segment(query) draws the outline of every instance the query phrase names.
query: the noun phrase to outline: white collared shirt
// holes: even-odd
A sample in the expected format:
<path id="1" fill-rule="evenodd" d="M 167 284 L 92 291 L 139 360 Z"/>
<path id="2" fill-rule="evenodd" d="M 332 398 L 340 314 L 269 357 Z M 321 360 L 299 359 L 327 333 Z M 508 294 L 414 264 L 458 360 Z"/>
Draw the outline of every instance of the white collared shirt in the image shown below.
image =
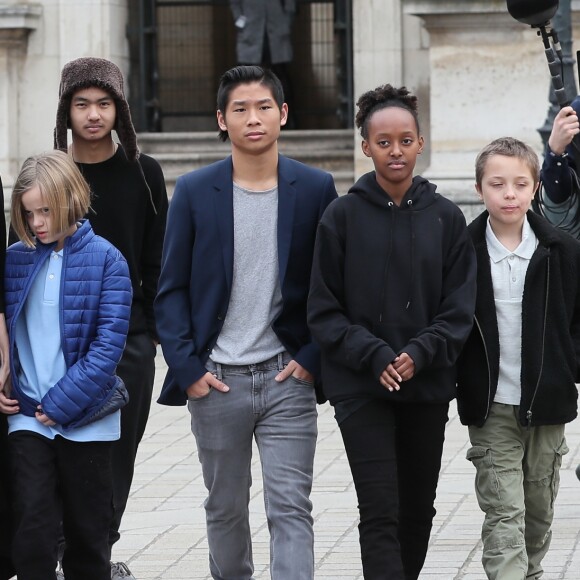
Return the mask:
<path id="1" fill-rule="evenodd" d="M 500 347 L 500 359 L 498 385 L 494 401 L 505 404 L 519 405 L 521 397 L 522 300 L 527 269 L 532 256 L 538 244 L 537 238 L 525 217 L 522 230 L 522 240 L 513 252 L 509 250 L 497 239 L 488 220 L 486 231 L 486 239 L 490 260 L 490 265 L 498 327 Z"/>

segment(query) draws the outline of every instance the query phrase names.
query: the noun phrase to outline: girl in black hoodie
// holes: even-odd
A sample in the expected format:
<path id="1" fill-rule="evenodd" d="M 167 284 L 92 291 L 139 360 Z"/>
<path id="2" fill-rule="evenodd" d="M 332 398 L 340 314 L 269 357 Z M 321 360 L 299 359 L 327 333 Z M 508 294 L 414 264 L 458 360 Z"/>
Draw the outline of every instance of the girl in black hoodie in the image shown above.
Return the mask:
<path id="1" fill-rule="evenodd" d="M 463 214 L 455 204 L 436 193 L 436 186 L 419 176 L 413 177 L 414 164 L 424 145 L 417 116 L 417 99 L 405 89 L 384 85 L 359 97 L 356 123 L 362 134 L 362 151 L 372 159 L 376 170 L 362 176 L 346 195 L 332 202 L 324 214 L 318 229 L 308 309 L 309 326 L 322 352 L 322 379 L 324 392 L 335 409 L 356 488 L 360 514 L 359 530 L 364 577 L 368 580 L 416 580 L 424 563 L 435 509 L 434 504 L 449 404 L 455 395 L 455 361 L 471 329 L 475 303 L 475 257 Z"/>

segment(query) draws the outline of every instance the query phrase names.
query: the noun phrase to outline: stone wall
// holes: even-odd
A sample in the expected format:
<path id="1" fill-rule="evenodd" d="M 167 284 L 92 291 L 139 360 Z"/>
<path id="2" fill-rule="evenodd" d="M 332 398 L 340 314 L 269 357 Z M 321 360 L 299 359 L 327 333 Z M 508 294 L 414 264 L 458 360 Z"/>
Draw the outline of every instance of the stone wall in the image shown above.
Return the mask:
<path id="1" fill-rule="evenodd" d="M 479 150 L 492 139 L 506 134 L 527 141 L 541 155 L 541 141 L 538 130 L 544 123 L 549 105 L 550 76 L 542 44 L 534 29 L 516 21 L 509 15 L 505 0 L 354 0 L 355 74 L 355 96 L 384 82 L 406 86 L 419 97 L 421 127 L 426 140 L 425 153 L 418 163 L 417 170 L 439 185 L 439 190 L 459 203 L 469 218 L 481 210 L 474 189 L 474 161 Z M 362 155 L 357 135 L 355 170 L 358 175 L 372 167 Z M 580 3 L 572 2 L 573 17 L 573 36 L 579 38 L 578 16 Z"/>
<path id="2" fill-rule="evenodd" d="M 126 71 L 128 63 L 128 52 L 125 34 L 127 6 L 125 0 L 42 0 L 34 2 L 17 1 L 0 2 L 0 173 L 8 193 L 23 160 L 27 157 L 53 147 L 53 131 L 58 95 L 60 71 L 65 63 L 80 56 L 97 56 L 111 59 Z"/>
<path id="3" fill-rule="evenodd" d="M 419 97 L 421 123 L 427 146 L 418 164 L 418 171 L 437 182 L 441 191 L 466 205 L 473 200 L 473 163 L 478 150 L 494 137 L 509 134 L 529 142 L 540 152 L 539 129 L 546 116 L 550 78 L 541 43 L 534 30 L 513 20 L 508 14 L 505 0 L 353 0 L 354 97 L 381 84 L 405 85 Z M 34 3 L 23 0 L 0 1 L 0 172 L 8 192 L 20 165 L 26 156 L 51 148 L 60 70 L 67 61 L 80 56 L 99 56 L 112 59 L 127 73 L 129 60 L 126 36 L 127 0 L 39 0 Z M 360 150 L 360 137 L 355 135 L 355 173 L 359 175 L 372 167 Z M 572 2 L 575 36 L 580 33 L 578 22 L 580 1 Z"/>

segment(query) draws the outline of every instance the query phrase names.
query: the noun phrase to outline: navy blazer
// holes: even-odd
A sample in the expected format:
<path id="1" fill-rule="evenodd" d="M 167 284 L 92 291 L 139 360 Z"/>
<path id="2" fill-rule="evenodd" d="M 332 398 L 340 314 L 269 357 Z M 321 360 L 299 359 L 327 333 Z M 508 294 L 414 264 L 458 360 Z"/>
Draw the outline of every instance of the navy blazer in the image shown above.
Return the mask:
<path id="1" fill-rule="evenodd" d="M 232 286 L 234 249 L 232 156 L 178 178 L 169 210 L 155 310 L 157 327 L 168 371 L 158 402 L 169 405 L 186 404 L 186 389 L 207 372 L 205 365 L 221 331 L 228 308 Z M 318 223 L 326 207 L 337 195 L 332 176 L 328 173 L 279 155 L 278 172 L 278 260 L 280 284 L 283 302 L 282 310 L 271 325 L 282 344 L 295 360 L 317 378 L 320 366 L 319 349 L 312 341 L 306 318 L 306 309 L 314 245 Z"/>

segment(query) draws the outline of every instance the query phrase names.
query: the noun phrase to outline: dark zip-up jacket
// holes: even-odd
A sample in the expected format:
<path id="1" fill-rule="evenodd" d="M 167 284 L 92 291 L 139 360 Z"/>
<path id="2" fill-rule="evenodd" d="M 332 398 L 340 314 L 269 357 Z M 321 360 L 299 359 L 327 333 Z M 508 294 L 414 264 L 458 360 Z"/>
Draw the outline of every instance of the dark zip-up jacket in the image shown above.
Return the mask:
<path id="1" fill-rule="evenodd" d="M 311 331 L 322 352 L 322 379 L 324 392 L 332 404 L 352 398 L 383 398 L 402 401 L 446 402 L 454 398 L 456 379 L 455 362 L 471 328 L 475 304 L 475 257 L 463 214 L 456 205 L 436 192 L 436 186 L 417 176 L 398 207 L 378 184 L 373 171 L 360 178 L 347 195 L 332 202 L 324 214 L 318 229 L 308 308 L 308 320 Z M 402 352 L 407 352 L 415 362 L 415 377 L 403 383 L 399 392 L 390 392 L 379 383 L 380 373 Z"/>
<path id="2" fill-rule="evenodd" d="M 531 259 L 526 273 L 522 303 L 521 397 L 519 413 L 520 423 L 525 426 L 562 424 L 572 421 L 577 415 L 577 389 L 575 383 L 580 381 L 580 242 L 549 224 L 545 219 L 530 211 L 527 215 L 528 221 L 538 240 L 538 246 Z M 489 257 L 485 236 L 488 215 L 485 211 L 468 226 L 475 246 L 478 264 L 477 284 L 478 288 L 475 323 L 458 363 L 458 408 L 461 421 L 466 425 L 482 426 L 486 420 L 497 390 L 500 359 L 500 345 Z"/>

